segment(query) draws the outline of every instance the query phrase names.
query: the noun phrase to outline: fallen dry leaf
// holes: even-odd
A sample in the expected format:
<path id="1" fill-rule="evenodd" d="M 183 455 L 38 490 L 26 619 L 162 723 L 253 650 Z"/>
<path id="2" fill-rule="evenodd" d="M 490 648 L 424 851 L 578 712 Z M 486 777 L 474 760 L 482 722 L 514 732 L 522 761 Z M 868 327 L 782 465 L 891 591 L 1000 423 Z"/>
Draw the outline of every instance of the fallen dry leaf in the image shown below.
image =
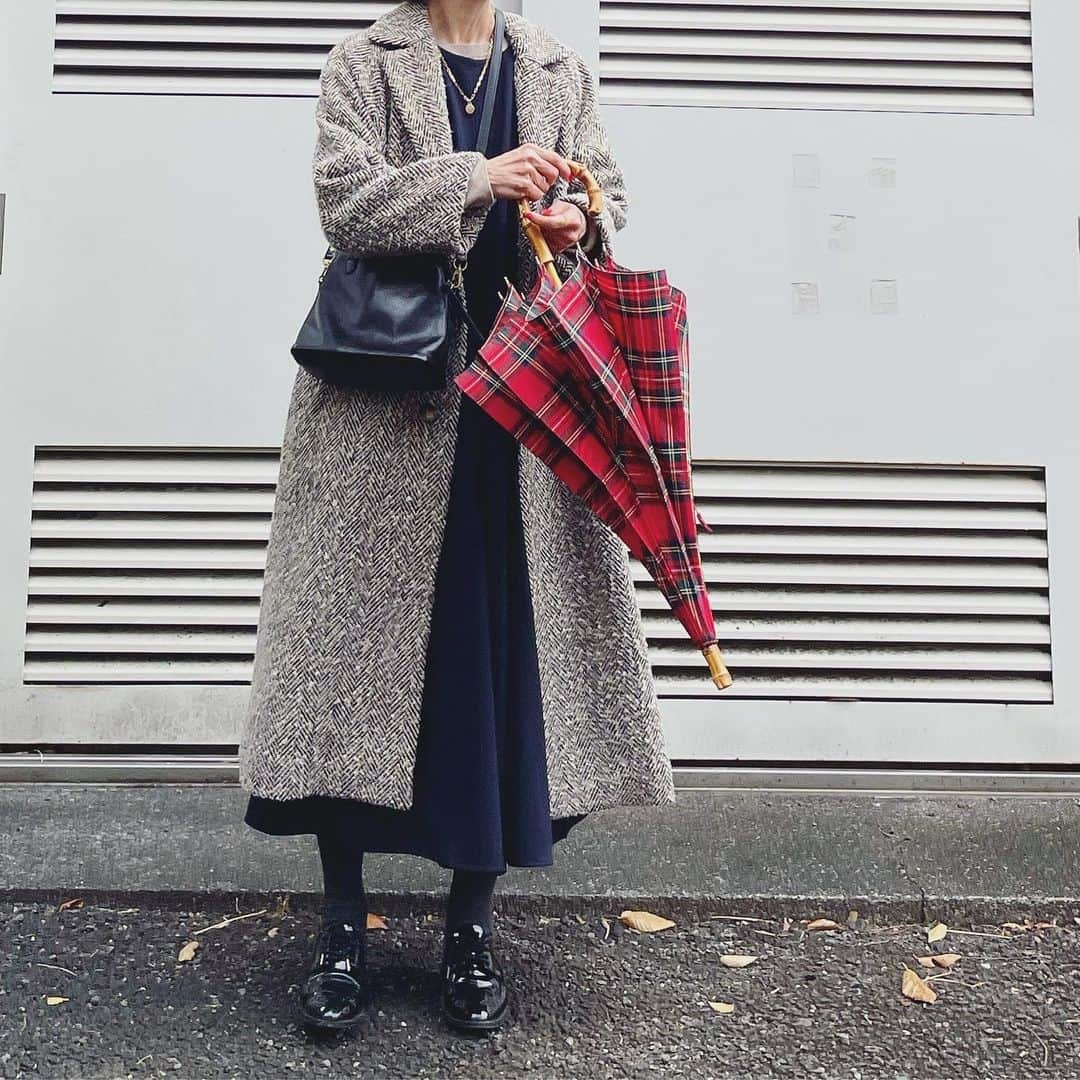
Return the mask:
<path id="1" fill-rule="evenodd" d="M 825 930 L 835 930 L 840 928 L 839 924 L 833 920 L 825 918 L 820 918 L 808 921 L 802 919 L 808 931 Z"/>
<path id="2" fill-rule="evenodd" d="M 57 912 L 62 911 L 68 908 L 80 908 L 83 906 L 84 902 L 83 898 L 71 898 L 60 903 L 57 907 Z"/>
<path id="3" fill-rule="evenodd" d="M 950 968 L 962 958 L 961 954 L 949 953 L 935 954 L 932 958 L 935 965 L 944 968 Z"/>
<path id="4" fill-rule="evenodd" d="M 913 970 L 904 965 L 902 979 L 902 992 L 905 997 L 917 1001 L 929 1003 L 935 1002 L 938 996 L 932 987 Z"/>
<path id="5" fill-rule="evenodd" d="M 272 938 L 277 936 L 279 932 L 279 927 L 275 926 L 270 928 L 267 932 L 267 936 Z"/>
<path id="6" fill-rule="evenodd" d="M 855 928 L 858 922 L 860 916 L 858 911 L 853 909 L 849 911 L 846 919 L 847 925 L 851 928 Z"/>
<path id="7" fill-rule="evenodd" d="M 734 1003 L 718 1001 L 709 1001 L 707 1005 L 715 1012 L 723 1014 L 729 1014 L 735 1011 L 735 1007 Z"/>
<path id="8" fill-rule="evenodd" d="M 619 921 L 628 928 L 641 932 L 650 933 L 672 928 L 676 925 L 673 921 L 647 911 L 624 910 L 619 916 Z"/>
<path id="9" fill-rule="evenodd" d="M 932 968 L 950 968 L 962 958 L 961 954 L 950 953 L 934 954 L 915 957 L 921 967 Z"/>
<path id="10" fill-rule="evenodd" d="M 757 956 L 733 954 L 725 954 L 720 957 L 720 962 L 723 966 L 731 968 L 744 968 L 755 962 L 758 958 Z"/>
<path id="11" fill-rule="evenodd" d="M 46 997 L 46 1005 L 53 1006 L 69 1001 L 68 997 L 50 995 Z"/>
<path id="12" fill-rule="evenodd" d="M 190 940 L 181 947 L 177 957 L 177 962 L 183 962 L 192 960 L 201 943 L 197 940 Z"/>
<path id="13" fill-rule="evenodd" d="M 948 932 L 948 926 L 940 922 L 936 922 L 927 929 L 927 939 L 928 943 L 933 943 L 942 940 Z"/>
<path id="14" fill-rule="evenodd" d="M 366 926 L 367 930 L 384 930 L 388 929 L 388 923 L 386 917 L 378 914 L 368 913 L 367 917 Z"/>

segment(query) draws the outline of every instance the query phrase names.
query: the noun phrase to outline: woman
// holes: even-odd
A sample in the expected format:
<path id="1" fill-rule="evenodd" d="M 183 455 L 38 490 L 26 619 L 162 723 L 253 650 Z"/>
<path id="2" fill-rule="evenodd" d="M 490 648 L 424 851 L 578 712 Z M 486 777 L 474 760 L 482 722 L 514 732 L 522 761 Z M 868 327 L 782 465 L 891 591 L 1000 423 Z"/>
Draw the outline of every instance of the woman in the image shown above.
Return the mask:
<path id="1" fill-rule="evenodd" d="M 493 951 L 492 900 L 496 878 L 510 866 L 551 866 L 553 845 L 588 813 L 617 805 L 662 805 L 673 800 L 672 778 L 625 548 L 538 459 L 523 450 L 457 389 L 391 394 L 334 387 L 299 369 L 289 407 L 264 580 L 250 701 L 240 741 L 240 782 L 250 796 L 245 821 L 265 833 L 315 833 L 324 873 L 324 903 L 315 956 L 301 991 L 301 1014 L 310 1025 L 341 1028 L 363 1016 L 366 906 L 362 877 L 364 851 L 407 851 L 453 870 L 446 913 L 443 1011 L 457 1028 L 486 1031 L 506 1019 L 508 988 Z M 598 117 L 594 79 L 582 57 L 525 17 L 505 12 L 505 41 L 494 42 L 495 12 L 488 0 L 406 0 L 332 49 L 323 71 L 316 113 L 315 189 L 323 232 L 336 249 L 364 256 L 426 251 L 467 260 L 460 292 L 482 333 L 494 323 L 504 276 L 524 291 L 534 282 L 538 264 L 517 220 L 517 199 L 529 199 L 563 276 L 573 269 L 573 248 L 613 253 L 613 236 L 626 220 L 625 186 Z M 606 192 L 604 215 L 587 225 L 585 192 L 568 190 L 567 158 L 585 162 Z M 497 46 L 502 56 L 487 154 L 473 150 L 489 64 Z M 461 328 L 450 364 L 451 376 L 465 367 L 473 349 Z"/>

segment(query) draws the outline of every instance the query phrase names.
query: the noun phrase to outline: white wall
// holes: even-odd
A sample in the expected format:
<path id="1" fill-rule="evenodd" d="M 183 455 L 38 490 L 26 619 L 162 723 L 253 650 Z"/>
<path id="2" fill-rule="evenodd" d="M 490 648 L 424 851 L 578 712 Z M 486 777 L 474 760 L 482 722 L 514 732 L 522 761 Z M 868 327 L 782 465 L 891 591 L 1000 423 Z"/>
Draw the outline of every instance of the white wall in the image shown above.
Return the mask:
<path id="1" fill-rule="evenodd" d="M 804 760 L 1069 761 L 1080 758 L 1080 680 L 1067 660 L 1080 646 L 1077 484 L 1080 464 L 1072 405 L 1077 392 L 1079 150 L 1074 136 L 1080 88 L 1072 44 L 1080 32 L 1076 5 L 1036 0 L 1036 114 L 1032 117 L 607 106 L 603 115 L 630 185 L 632 222 L 620 239 L 620 259 L 629 265 L 663 262 L 690 296 L 695 365 L 695 452 L 726 460 L 962 462 L 1045 465 L 1051 521 L 1055 704 L 1047 707 L 815 702 L 670 702 L 666 712 L 675 756 Z M 32 463 L 34 445 L 277 446 L 295 370 L 286 347 L 311 296 L 322 250 L 309 174 L 313 130 L 312 99 L 51 94 L 52 6 L 22 3 L 0 13 L 0 36 L 11 53 L 0 69 L 0 190 L 7 193 L 6 239 L 0 286 L 0 353 L 4 374 L 0 469 L 8 526 L 0 536 L 0 722 L 8 741 L 223 742 L 233 738 L 244 687 L 25 687 L 21 681 Z M 595 0 L 525 0 L 523 9 L 591 58 L 599 54 Z M 841 261 L 823 243 L 830 213 L 856 216 L 856 250 Z M 868 312 L 869 282 L 875 277 L 898 281 L 900 310 L 892 316 Z M 819 282 L 823 308 L 813 319 L 792 316 L 790 291 L 797 280 Z M 792 155 L 818 155 L 822 185 L 809 191 L 792 186 Z M 897 159 L 896 189 L 871 189 L 867 174 L 877 156 Z"/>

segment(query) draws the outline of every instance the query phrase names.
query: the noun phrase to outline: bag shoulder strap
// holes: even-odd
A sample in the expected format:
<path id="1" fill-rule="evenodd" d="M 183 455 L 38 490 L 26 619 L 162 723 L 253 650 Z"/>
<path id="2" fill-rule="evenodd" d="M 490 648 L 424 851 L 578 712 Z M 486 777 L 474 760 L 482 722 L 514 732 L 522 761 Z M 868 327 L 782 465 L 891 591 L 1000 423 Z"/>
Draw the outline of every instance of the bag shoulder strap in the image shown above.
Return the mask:
<path id="1" fill-rule="evenodd" d="M 502 60 L 505 25 L 503 12 L 497 6 L 494 10 L 495 23 L 493 32 L 492 53 L 486 84 L 476 148 L 480 152 L 486 155 L 494 106 Z"/>

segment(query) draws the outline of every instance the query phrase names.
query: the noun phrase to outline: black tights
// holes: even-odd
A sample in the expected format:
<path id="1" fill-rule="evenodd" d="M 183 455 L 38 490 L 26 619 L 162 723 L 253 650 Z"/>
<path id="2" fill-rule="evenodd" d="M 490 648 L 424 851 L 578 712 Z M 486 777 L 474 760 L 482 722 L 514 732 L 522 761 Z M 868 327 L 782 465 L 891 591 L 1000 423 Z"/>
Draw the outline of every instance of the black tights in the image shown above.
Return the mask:
<path id="1" fill-rule="evenodd" d="M 348 840 L 333 832 L 319 832 L 317 836 L 324 881 L 323 913 L 328 918 L 347 919 L 361 926 L 365 925 L 368 910 L 363 881 L 363 852 L 356 850 Z M 493 896 L 498 874 L 454 869 L 446 910 L 446 929 L 451 930 L 463 925 L 476 924 L 491 930 Z"/>

